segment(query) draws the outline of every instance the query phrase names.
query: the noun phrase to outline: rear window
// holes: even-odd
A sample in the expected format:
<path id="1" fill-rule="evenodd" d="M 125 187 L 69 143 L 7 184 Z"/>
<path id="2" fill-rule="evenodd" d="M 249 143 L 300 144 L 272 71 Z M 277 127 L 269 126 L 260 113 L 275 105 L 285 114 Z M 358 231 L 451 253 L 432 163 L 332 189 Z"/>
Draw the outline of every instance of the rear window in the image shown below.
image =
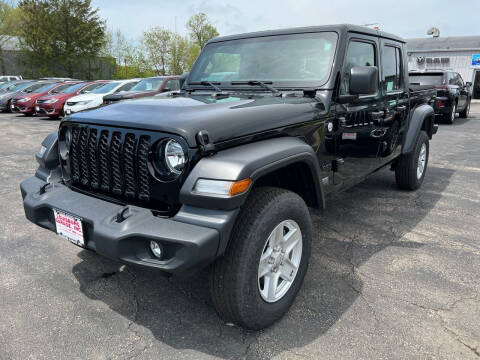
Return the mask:
<path id="1" fill-rule="evenodd" d="M 443 73 L 434 74 L 428 73 L 424 74 L 410 74 L 409 76 L 409 80 L 410 84 L 429 85 L 445 85 L 445 82 L 444 78 Z"/>

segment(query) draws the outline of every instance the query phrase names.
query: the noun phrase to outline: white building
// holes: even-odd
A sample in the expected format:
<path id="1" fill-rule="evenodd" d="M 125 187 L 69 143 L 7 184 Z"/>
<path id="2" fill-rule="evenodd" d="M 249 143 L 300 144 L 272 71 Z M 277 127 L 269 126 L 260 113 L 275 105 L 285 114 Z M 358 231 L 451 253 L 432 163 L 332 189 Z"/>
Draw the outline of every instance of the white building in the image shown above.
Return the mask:
<path id="1" fill-rule="evenodd" d="M 408 39 L 407 41 L 409 69 L 412 70 L 416 69 L 420 70 L 427 69 L 452 69 L 460 74 L 465 82 L 473 82 L 472 90 L 474 98 L 480 98 L 480 36 L 465 36 L 463 37 L 436 37 Z"/>

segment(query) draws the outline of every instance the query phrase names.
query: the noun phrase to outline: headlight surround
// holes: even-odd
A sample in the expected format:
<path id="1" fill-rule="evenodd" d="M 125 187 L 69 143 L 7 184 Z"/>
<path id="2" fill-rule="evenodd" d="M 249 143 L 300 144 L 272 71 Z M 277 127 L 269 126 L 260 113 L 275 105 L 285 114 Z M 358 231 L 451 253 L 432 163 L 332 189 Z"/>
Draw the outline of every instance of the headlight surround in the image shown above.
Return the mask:
<path id="1" fill-rule="evenodd" d="M 165 143 L 164 152 L 165 162 L 169 170 L 174 174 L 178 175 L 182 173 L 186 163 L 186 157 L 182 147 L 177 141 L 172 139 Z"/>
<path id="2" fill-rule="evenodd" d="M 71 143 L 72 137 L 72 131 L 70 127 L 66 126 L 60 130 L 59 135 L 59 151 L 60 155 L 63 160 L 67 160 L 69 155 L 69 151 Z"/>
<path id="3" fill-rule="evenodd" d="M 160 176 L 161 179 L 166 181 L 175 179 L 184 172 L 187 162 L 187 154 L 184 148 L 180 142 L 171 138 L 167 138 L 157 143 L 155 167 Z"/>
<path id="4" fill-rule="evenodd" d="M 22 98 L 16 101 L 20 102 L 26 102 L 32 99 L 29 97 L 24 97 L 26 98 Z"/>
<path id="5" fill-rule="evenodd" d="M 58 99 L 50 99 L 45 101 L 44 100 L 44 104 L 50 104 L 54 103 L 58 101 Z"/>

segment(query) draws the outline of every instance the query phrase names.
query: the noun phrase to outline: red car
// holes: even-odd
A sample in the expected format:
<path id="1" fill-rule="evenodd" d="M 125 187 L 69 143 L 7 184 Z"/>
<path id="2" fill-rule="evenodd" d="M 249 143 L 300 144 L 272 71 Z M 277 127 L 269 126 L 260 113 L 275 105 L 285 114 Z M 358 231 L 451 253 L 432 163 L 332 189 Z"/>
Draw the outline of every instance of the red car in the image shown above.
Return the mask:
<path id="1" fill-rule="evenodd" d="M 35 112 L 40 115 L 45 115 L 52 118 L 57 118 L 62 115 L 64 106 L 67 100 L 77 95 L 91 91 L 109 81 L 94 81 L 92 82 L 84 82 L 73 84 L 57 92 L 48 94 L 37 99 L 35 103 Z"/>
<path id="2" fill-rule="evenodd" d="M 118 101 L 138 98 L 152 96 L 162 93 L 172 91 L 180 90 L 180 76 L 156 76 L 158 77 L 144 78 L 128 91 L 124 91 L 104 96 L 103 101 L 104 105 L 114 103 Z"/>
<path id="3" fill-rule="evenodd" d="M 60 91 L 71 86 L 73 82 L 45 82 L 44 85 L 30 92 L 22 92 L 21 97 L 17 97 L 11 100 L 11 108 L 12 112 L 25 114 L 26 116 L 35 114 L 35 103 L 37 99 L 48 94 L 51 94 L 55 92 Z"/>

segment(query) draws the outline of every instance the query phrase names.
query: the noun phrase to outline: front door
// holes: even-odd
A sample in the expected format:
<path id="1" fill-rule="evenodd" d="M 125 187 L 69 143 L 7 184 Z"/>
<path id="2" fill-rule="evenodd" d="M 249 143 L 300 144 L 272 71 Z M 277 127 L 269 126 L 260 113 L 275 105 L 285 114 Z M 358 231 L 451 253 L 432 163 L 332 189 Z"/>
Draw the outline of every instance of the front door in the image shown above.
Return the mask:
<path id="1" fill-rule="evenodd" d="M 360 181 L 368 174 L 375 170 L 380 147 L 377 119 L 383 116 L 383 100 L 381 92 L 377 90 L 376 94 L 361 96 L 357 99 L 345 104 L 337 105 L 335 124 L 331 142 L 332 149 L 343 164 L 334 174 L 334 181 L 342 187 L 348 187 Z M 339 91 L 341 95 L 349 95 L 349 84 L 350 68 L 358 66 L 379 66 L 379 43 L 378 38 L 364 35 L 351 34 L 347 44 L 346 55 L 342 73 L 342 78 Z"/>

